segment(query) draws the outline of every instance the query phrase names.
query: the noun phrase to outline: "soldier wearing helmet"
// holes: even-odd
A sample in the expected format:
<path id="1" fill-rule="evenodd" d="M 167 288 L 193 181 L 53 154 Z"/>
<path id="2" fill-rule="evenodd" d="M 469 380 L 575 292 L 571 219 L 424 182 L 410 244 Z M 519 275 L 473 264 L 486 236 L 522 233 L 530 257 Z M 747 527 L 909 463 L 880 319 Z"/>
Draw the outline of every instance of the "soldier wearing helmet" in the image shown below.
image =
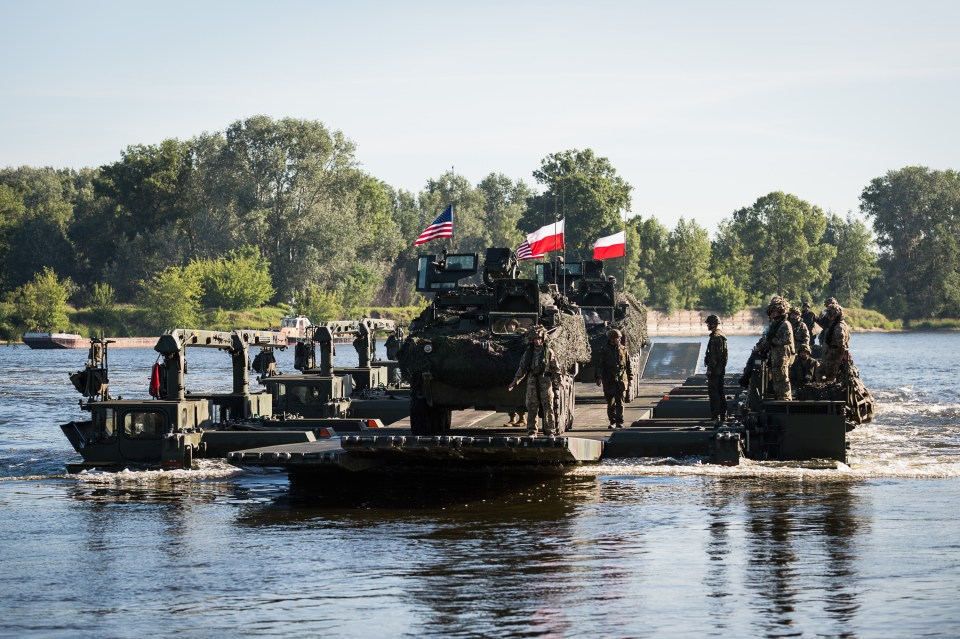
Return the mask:
<path id="1" fill-rule="evenodd" d="M 532 436 L 538 435 L 538 414 L 542 409 L 543 417 L 543 431 L 546 436 L 556 436 L 558 433 L 555 425 L 553 384 L 554 378 L 559 377 L 560 371 L 555 352 L 546 343 L 546 330 L 541 325 L 534 325 L 527 334 L 528 345 L 521 359 L 520 365 L 514 379 L 506 390 L 511 391 L 526 377 L 527 381 L 526 401 L 527 417 L 527 435 Z"/>
<path id="2" fill-rule="evenodd" d="M 621 343 L 622 335 L 618 329 L 610 329 L 607 334 L 607 343 L 598 351 L 595 362 L 597 386 L 602 386 L 604 397 L 607 407 L 607 416 L 609 423 L 608 429 L 623 428 L 623 404 L 625 399 L 629 401 L 628 390 L 632 386 L 633 374 L 631 361 L 626 349 Z"/>
<path id="3" fill-rule="evenodd" d="M 809 344 L 801 344 L 798 348 L 798 354 L 790 369 L 790 380 L 792 389 L 795 394 L 801 391 L 802 388 L 808 384 L 820 381 L 819 368 L 819 362 L 811 356 L 811 350 Z"/>
<path id="4" fill-rule="evenodd" d="M 794 346 L 795 352 L 799 353 L 799 346 L 806 345 L 809 351 L 810 342 L 810 333 L 806 325 L 801 318 L 801 310 L 797 307 L 791 307 L 788 312 L 788 319 L 792 327 L 794 338 Z"/>
<path id="5" fill-rule="evenodd" d="M 822 335 L 823 355 L 821 361 L 821 373 L 826 382 L 836 381 L 843 361 L 848 358 L 850 334 L 848 325 L 843 321 L 844 315 L 843 309 L 837 302 L 824 309 L 825 327 Z"/>
<path id="6" fill-rule="evenodd" d="M 727 408 L 724 385 L 725 369 L 728 359 L 727 338 L 719 328 L 719 318 L 715 315 L 711 315 L 706 318 L 705 322 L 710 332 L 704 362 L 706 368 L 707 384 L 711 415 L 711 419 L 718 422 L 724 422 Z"/>
<path id="7" fill-rule="evenodd" d="M 771 377 L 771 392 L 773 399 L 790 401 L 791 397 L 791 391 L 789 377 L 789 370 L 794 354 L 794 343 L 792 327 L 786 316 L 788 306 L 781 296 L 775 294 L 767 308 L 767 314 L 771 321 L 765 334 L 754 348 L 754 352 L 766 355 Z"/>
<path id="8" fill-rule="evenodd" d="M 817 317 L 811 309 L 810 302 L 804 301 L 802 305 L 801 314 L 801 320 L 807 327 L 811 340 L 814 334 L 814 327 L 817 323 Z"/>

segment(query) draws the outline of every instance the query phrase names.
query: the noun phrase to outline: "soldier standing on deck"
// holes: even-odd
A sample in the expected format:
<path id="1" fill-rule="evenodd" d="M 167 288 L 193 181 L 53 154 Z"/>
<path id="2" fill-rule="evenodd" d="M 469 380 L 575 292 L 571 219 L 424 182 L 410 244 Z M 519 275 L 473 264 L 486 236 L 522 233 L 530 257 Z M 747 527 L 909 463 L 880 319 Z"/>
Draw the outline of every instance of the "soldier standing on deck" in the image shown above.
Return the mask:
<path id="1" fill-rule="evenodd" d="M 836 382 L 842 362 L 848 355 L 850 334 L 848 325 L 843 321 L 843 309 L 838 303 L 826 307 L 823 316 L 826 320 L 823 335 L 823 356 L 821 362 L 821 372 L 826 382 Z"/>
<path id="2" fill-rule="evenodd" d="M 788 317 L 793 331 L 794 339 L 794 352 L 799 354 L 801 345 L 806 345 L 809 351 L 810 343 L 810 333 L 805 322 L 802 321 L 800 309 L 796 307 L 791 307 L 788 313 Z"/>
<path id="3" fill-rule="evenodd" d="M 807 326 L 808 332 L 811 338 L 813 337 L 814 326 L 815 326 L 817 320 L 816 316 L 811 309 L 809 302 L 803 302 L 802 307 L 802 311 L 800 316 L 803 323 Z"/>
<path id="4" fill-rule="evenodd" d="M 771 374 L 771 392 L 774 400 L 791 400 L 791 391 L 789 377 L 789 369 L 793 359 L 794 351 L 792 326 L 786 317 L 787 304 L 780 296 L 774 295 L 766 310 L 771 321 L 764 340 L 758 346 L 765 342 Z"/>
<path id="5" fill-rule="evenodd" d="M 553 380 L 561 374 L 555 352 L 546 345 L 546 330 L 541 326 L 537 325 L 530 328 L 526 338 L 530 342 L 525 351 L 514 379 L 508 387 L 511 392 L 524 377 L 528 377 L 526 398 L 527 416 L 527 435 L 532 436 L 538 435 L 538 412 L 543 411 L 543 431 L 546 436 L 556 436 L 558 432 L 555 426 Z"/>
<path id="6" fill-rule="evenodd" d="M 725 420 L 727 408 L 724 387 L 725 368 L 727 363 L 728 357 L 727 338 L 719 328 L 719 318 L 715 315 L 709 315 L 705 321 L 710 332 L 704 362 L 706 368 L 707 384 L 711 415 L 711 419 L 721 423 Z"/>
<path id="7" fill-rule="evenodd" d="M 607 334 L 607 342 L 597 354 L 596 367 L 596 385 L 602 386 L 607 408 L 607 415 L 609 423 L 608 429 L 623 428 L 623 410 L 624 396 L 632 383 L 633 377 L 632 365 L 625 347 L 621 345 L 622 333 L 617 329 L 611 329 Z"/>

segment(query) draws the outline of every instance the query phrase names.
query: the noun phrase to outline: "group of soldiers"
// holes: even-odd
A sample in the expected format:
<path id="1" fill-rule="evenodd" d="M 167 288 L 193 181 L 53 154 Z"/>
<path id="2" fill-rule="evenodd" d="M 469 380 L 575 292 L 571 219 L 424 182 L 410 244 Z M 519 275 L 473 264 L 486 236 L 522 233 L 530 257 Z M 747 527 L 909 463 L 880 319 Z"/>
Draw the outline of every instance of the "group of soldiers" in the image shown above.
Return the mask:
<path id="1" fill-rule="evenodd" d="M 523 411 L 511 412 L 506 426 L 526 427 L 528 436 L 538 435 L 537 414 L 542 412 L 543 435 L 556 436 L 559 432 L 554 411 L 554 386 L 561 373 L 555 352 L 546 344 L 546 330 L 538 325 L 531 328 L 527 334 L 528 344 L 514 378 L 507 390 L 512 391 L 524 378 L 528 377 L 526 397 L 526 417 Z M 623 403 L 632 399 L 629 394 L 634 374 L 629 354 L 622 342 L 622 333 L 617 329 L 610 329 L 607 333 L 607 343 L 596 355 L 596 384 L 602 387 L 607 409 L 609 429 L 624 428 Z"/>
<path id="2" fill-rule="evenodd" d="M 837 381 L 844 360 L 849 358 L 850 329 L 844 321 L 844 310 L 834 297 L 827 298 L 819 317 L 810 310 L 810 303 L 804 303 L 801 308 L 791 307 L 780 295 L 774 295 L 766 309 L 770 322 L 768 328 L 751 351 L 751 362 L 757 357 L 765 358 L 770 372 L 770 395 L 772 399 L 790 401 L 797 390 L 810 383 L 831 383 Z M 721 421 L 726 418 L 726 404 L 723 392 L 723 381 L 727 359 L 726 338 L 720 330 L 718 316 L 710 315 L 706 320 L 710 334 L 705 359 L 712 418 Z M 812 340 L 816 326 L 820 327 L 819 337 L 822 355 L 819 361 L 812 356 L 813 350 Z M 749 386 L 750 363 L 748 369 L 740 379 L 740 386 Z"/>

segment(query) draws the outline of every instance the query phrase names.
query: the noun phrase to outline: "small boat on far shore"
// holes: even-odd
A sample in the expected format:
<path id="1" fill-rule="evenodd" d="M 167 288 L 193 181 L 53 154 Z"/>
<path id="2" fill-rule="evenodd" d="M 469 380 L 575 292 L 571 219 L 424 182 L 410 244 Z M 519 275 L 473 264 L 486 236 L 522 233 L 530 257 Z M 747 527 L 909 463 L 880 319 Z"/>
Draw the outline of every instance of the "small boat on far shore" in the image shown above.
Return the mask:
<path id="1" fill-rule="evenodd" d="M 23 343 L 33 349 L 87 349 L 90 345 L 90 338 L 83 337 L 79 334 L 69 333 L 28 332 L 23 335 Z M 110 343 L 113 348 L 152 348 L 157 341 L 157 337 L 123 337 L 111 339 Z"/>
<path id="2" fill-rule="evenodd" d="M 89 339 L 85 338 L 78 334 L 72 333 L 50 332 L 31 331 L 27 332 L 23 335 L 23 343 L 33 349 L 76 349 L 87 348 L 89 345 Z"/>

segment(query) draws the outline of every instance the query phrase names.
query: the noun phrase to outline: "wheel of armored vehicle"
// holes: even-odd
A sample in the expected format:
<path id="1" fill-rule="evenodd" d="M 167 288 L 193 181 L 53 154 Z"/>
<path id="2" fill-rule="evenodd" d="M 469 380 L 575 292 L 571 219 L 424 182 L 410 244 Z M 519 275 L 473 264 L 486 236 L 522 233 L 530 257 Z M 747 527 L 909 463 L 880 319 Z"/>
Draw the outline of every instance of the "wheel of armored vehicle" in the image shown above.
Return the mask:
<path id="1" fill-rule="evenodd" d="M 448 409 L 442 409 L 431 407 L 425 398 L 419 397 L 412 393 L 410 403 L 410 422 L 412 434 L 416 436 L 426 436 L 439 434 L 451 430 L 452 411 Z"/>

